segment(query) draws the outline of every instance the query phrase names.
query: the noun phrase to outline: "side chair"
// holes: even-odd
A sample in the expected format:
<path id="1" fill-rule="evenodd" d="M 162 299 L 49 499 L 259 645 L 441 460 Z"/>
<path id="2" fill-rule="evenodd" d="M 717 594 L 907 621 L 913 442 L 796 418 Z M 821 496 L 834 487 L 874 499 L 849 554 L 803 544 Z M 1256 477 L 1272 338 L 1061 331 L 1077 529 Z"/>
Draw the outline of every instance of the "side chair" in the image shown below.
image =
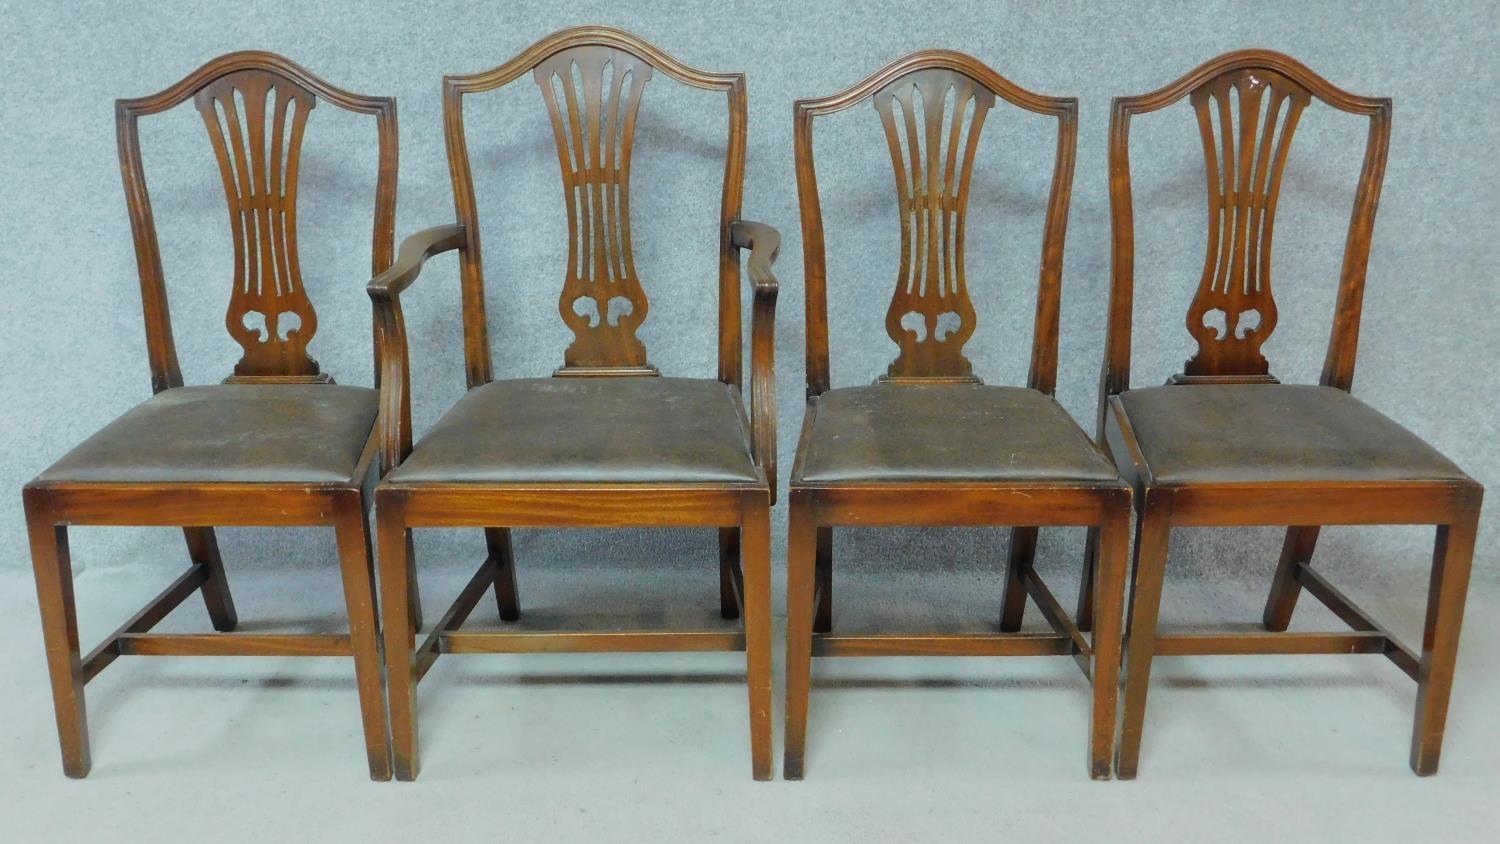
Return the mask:
<path id="1" fill-rule="evenodd" d="M 384 271 L 393 257 L 398 131 L 394 99 L 356 95 L 333 86 L 284 58 L 265 52 L 238 52 L 216 58 L 160 94 L 116 102 L 120 161 L 138 263 L 153 395 L 90 437 L 25 486 L 23 494 L 65 774 L 81 778 L 91 769 L 83 686 L 123 655 L 261 655 L 353 657 L 372 779 L 390 779 L 386 725 L 365 486 L 375 480 L 377 393 L 373 389 L 336 385 L 308 353 L 318 319 L 303 282 L 297 246 L 297 189 L 304 129 L 319 102 L 374 118 L 379 154 L 371 251 L 373 272 Z M 244 353 L 223 384 L 184 386 L 174 342 L 161 260 L 139 143 L 138 120 L 190 101 L 200 111 L 221 173 L 233 236 L 234 275 L 224 325 Z M 335 529 L 350 631 L 343 635 L 232 633 L 238 620 L 214 533 L 214 526 L 323 526 Z M 67 530 L 72 525 L 179 526 L 184 531 L 191 567 L 92 651 L 80 652 Z M 153 634 L 151 629 L 191 595 L 201 592 L 216 634 Z"/>
<path id="2" fill-rule="evenodd" d="M 1381 654 L 1418 683 L 1410 765 L 1419 776 L 1437 771 L 1483 488 L 1430 445 L 1351 394 L 1368 258 L 1390 136 L 1391 100 L 1348 94 L 1287 55 L 1249 49 L 1218 56 L 1155 92 L 1114 100 L 1109 147 L 1113 256 L 1109 327 L 1099 403 L 1100 438 L 1135 489 L 1138 515 L 1117 776 L 1129 779 L 1137 774 L 1152 658 L 1158 655 L 1257 654 Z M 1314 101 L 1368 121 L 1368 135 L 1347 236 L 1325 364 L 1318 385 L 1281 384 L 1261 351 L 1280 317 L 1271 286 L 1272 236 L 1288 153 L 1299 119 Z M 1205 158 L 1208 192 L 1207 255 L 1185 322 L 1198 350 L 1164 387 L 1130 388 L 1134 237 L 1129 135 L 1132 118 L 1164 109 L 1185 99 L 1190 101 Z M 1157 622 L 1171 530 L 1178 527 L 1289 525 L 1263 615 L 1264 632 L 1161 634 Z M 1436 524 L 1436 543 L 1421 648 L 1405 645 L 1313 568 L 1311 562 L 1321 525 Z M 1301 591 L 1306 590 L 1350 628 L 1333 634 L 1286 631 Z"/>
<path id="3" fill-rule="evenodd" d="M 753 776 L 771 778 L 771 645 L 769 512 L 775 490 L 774 313 L 777 285 L 771 269 L 780 237 L 771 227 L 740 220 L 746 136 L 746 94 L 744 74 L 697 71 L 629 33 L 606 27 L 579 27 L 552 34 L 493 71 L 444 79 L 445 127 L 458 222 L 417 233 L 406 241 L 394 266 L 368 285 L 379 318 L 381 381 L 380 437 L 386 476 L 376 492 L 383 616 L 396 777 L 408 781 L 418 775 L 416 686 L 442 653 L 746 651 Z M 634 130 L 644 90 L 657 72 L 687 86 L 724 93 L 729 117 L 718 248 L 718 379 L 660 377 L 637 333 L 650 305 L 633 265 L 629 197 Z M 463 110 L 465 98 L 496 89 L 529 75 L 547 105 L 560 163 L 570 242 L 558 310 L 575 337 L 553 378 L 494 379 L 485 309 L 479 226 Z M 503 621 L 520 615 L 510 527 L 712 526 L 720 533 L 720 614 L 743 620 L 743 629 L 483 632 L 459 630 L 488 589 L 494 589 Z M 413 447 L 410 383 L 400 295 L 417 277 L 425 259 L 447 251 L 459 252 L 468 393 Z M 418 646 L 421 619 L 410 539 L 413 528 L 483 527 L 489 553 L 466 587 Z M 746 250 L 754 292 L 749 415 L 742 400 L 741 253 Z"/>
<path id="4" fill-rule="evenodd" d="M 803 776 L 812 657 L 933 656 L 1072 656 L 1093 686 L 1088 772 L 1101 780 L 1110 776 L 1132 493 L 1101 450 L 1053 398 L 1057 366 L 1061 270 L 1076 145 L 1077 101 L 1025 91 L 969 55 L 933 49 L 905 56 L 841 93 L 795 104 L 795 152 L 806 273 L 807 409 L 790 484 L 788 567 L 787 706 L 784 775 L 793 780 Z M 1043 237 L 1030 374 L 1027 387 L 983 386 L 962 350 L 977 323 L 965 276 L 964 243 L 970 181 L 981 129 L 997 99 L 1057 122 L 1056 153 Z M 813 155 L 813 120 L 869 102 L 880 117 L 894 170 L 900 216 L 901 256 L 884 328 L 900 350 L 885 376 L 872 386 L 830 388 L 824 230 Z M 840 525 L 1013 526 L 998 632 L 967 634 L 872 634 L 833 631 L 832 527 Z M 1076 619 L 1070 616 L 1031 566 L 1039 525 L 1091 525 L 1102 530 L 1101 552 Z M 1028 594 L 1052 629 L 1044 633 L 1018 633 Z"/>

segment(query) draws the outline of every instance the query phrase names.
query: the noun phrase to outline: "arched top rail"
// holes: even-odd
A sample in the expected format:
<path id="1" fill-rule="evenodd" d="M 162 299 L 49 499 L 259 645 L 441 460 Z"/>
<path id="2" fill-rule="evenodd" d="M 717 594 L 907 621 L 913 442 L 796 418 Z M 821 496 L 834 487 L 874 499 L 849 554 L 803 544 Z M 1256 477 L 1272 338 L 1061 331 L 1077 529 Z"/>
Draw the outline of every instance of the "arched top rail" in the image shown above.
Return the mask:
<path id="1" fill-rule="evenodd" d="M 1077 112 L 1077 98 L 1047 96 L 1024 89 L 999 74 L 974 57 L 960 52 L 944 50 L 926 50 L 909 54 L 896 60 L 860 82 L 841 92 L 820 98 L 798 100 L 795 105 L 798 114 L 818 116 L 835 113 L 853 107 L 907 76 L 927 70 L 946 70 L 961 73 L 1011 104 L 1035 113 L 1057 115 Z"/>
<path id="2" fill-rule="evenodd" d="M 117 112 L 130 116 L 150 115 L 169 110 L 187 100 L 222 77 L 242 71 L 258 71 L 282 77 L 311 92 L 319 98 L 352 112 L 377 114 L 394 110 L 395 98 L 360 95 L 335 86 L 285 57 L 264 51 L 241 51 L 223 55 L 211 60 L 173 85 L 155 94 L 137 98 L 116 100 Z"/>
<path id="3" fill-rule="evenodd" d="M 1166 86 L 1145 94 L 1114 98 L 1114 111 L 1135 114 L 1150 113 L 1174 104 L 1203 86 L 1227 74 L 1243 71 L 1265 70 L 1279 74 L 1305 89 L 1321 101 L 1344 112 L 1370 116 L 1390 108 L 1391 99 L 1360 96 L 1341 89 L 1296 59 L 1279 52 L 1260 49 L 1246 49 L 1224 54 L 1208 61 Z"/>
<path id="4" fill-rule="evenodd" d="M 468 75 L 451 75 L 444 78 L 445 90 L 461 94 L 480 93 L 501 87 L 529 73 L 555 54 L 575 48 L 596 47 L 615 49 L 631 54 L 672 78 L 691 87 L 708 90 L 730 91 L 744 86 L 744 74 L 737 72 L 711 72 L 689 66 L 636 35 L 617 28 L 604 26 L 582 26 L 562 30 L 545 37 L 505 63 L 490 70 Z"/>

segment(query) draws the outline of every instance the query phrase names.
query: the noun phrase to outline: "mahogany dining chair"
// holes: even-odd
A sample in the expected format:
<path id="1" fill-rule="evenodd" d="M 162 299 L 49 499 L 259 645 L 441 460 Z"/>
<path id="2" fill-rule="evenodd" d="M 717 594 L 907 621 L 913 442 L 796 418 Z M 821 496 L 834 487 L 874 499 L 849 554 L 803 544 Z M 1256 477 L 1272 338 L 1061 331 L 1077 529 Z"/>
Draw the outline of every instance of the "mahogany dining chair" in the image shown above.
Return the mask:
<path id="1" fill-rule="evenodd" d="M 812 657 L 1072 655 L 1092 685 L 1089 772 L 1106 780 L 1111 770 L 1131 492 L 1107 458 L 1053 397 L 1057 367 L 1061 269 L 1076 144 L 1077 101 L 1024 91 L 969 55 L 932 49 L 905 56 L 843 92 L 795 105 L 795 147 L 806 278 L 807 410 L 789 488 L 787 703 L 784 775 L 793 780 L 803 776 Z M 964 245 L 970 182 L 982 127 L 997 99 L 1057 122 L 1056 153 L 1044 228 L 1029 382 L 1026 388 L 982 385 L 962 351 L 977 323 L 965 276 Z M 838 112 L 871 102 L 883 126 L 896 181 L 901 233 L 900 264 L 884 327 L 900 351 L 885 376 L 872 386 L 831 388 L 824 231 L 813 153 L 813 119 Z M 840 525 L 1013 526 L 998 633 L 901 634 L 833 632 L 832 527 Z M 1032 567 L 1039 525 L 1095 525 L 1104 532 L 1098 570 L 1074 620 Z M 1028 594 L 1052 629 L 1043 633 L 1018 632 Z"/>
<path id="2" fill-rule="evenodd" d="M 1116 774 L 1125 779 L 1137 774 L 1151 665 L 1155 655 L 1381 653 L 1418 683 L 1410 765 L 1421 776 L 1437 770 L 1483 489 L 1437 450 L 1351 393 L 1369 251 L 1390 136 L 1391 100 L 1350 95 L 1289 56 L 1258 49 L 1220 55 L 1154 92 L 1114 100 L 1109 148 L 1113 259 L 1108 336 L 1100 394 L 1099 436 L 1135 489 L 1138 517 L 1129 618 L 1122 728 Z M 1345 246 L 1329 343 L 1320 381 L 1315 385 L 1281 384 L 1261 351 L 1280 318 L 1271 285 L 1272 235 L 1288 154 L 1300 118 L 1313 101 L 1368 120 L 1367 140 Z M 1207 256 L 1185 324 L 1198 350 L 1165 386 L 1130 388 L 1134 285 L 1134 231 L 1129 139 L 1132 118 L 1166 108 L 1189 99 L 1202 143 L 1208 186 Z M 1157 622 L 1170 536 L 1173 527 L 1289 525 L 1263 616 L 1264 632 L 1159 634 Z M 1321 525 L 1436 524 L 1436 544 L 1421 648 L 1407 647 L 1310 565 Z M 1287 632 L 1298 597 L 1304 588 L 1351 629 L 1332 633 Z"/>
<path id="3" fill-rule="evenodd" d="M 353 657 L 372 779 L 389 780 L 390 769 L 367 510 L 366 484 L 375 480 L 377 393 L 374 389 L 336 385 L 307 351 L 319 323 L 303 280 L 297 245 L 297 197 L 304 130 L 319 102 L 373 117 L 379 149 L 371 251 L 374 272 L 386 270 L 393 254 L 397 156 L 395 100 L 359 95 L 334 87 L 293 62 L 268 52 L 237 52 L 218 57 L 160 94 L 116 102 L 120 162 L 136 249 L 153 395 L 93 435 L 27 484 L 23 493 L 65 773 L 80 778 L 91 769 L 83 686 L 122 655 L 260 655 Z M 223 384 L 184 386 L 174 341 L 162 264 L 139 142 L 139 119 L 191 101 L 204 120 L 226 194 L 233 241 L 234 275 L 224 325 L 244 353 Z M 232 633 L 238 621 L 215 536 L 214 526 L 325 526 L 335 530 L 350 632 L 341 634 Z M 74 525 L 179 526 L 184 531 L 191 567 L 92 651 L 80 653 L 67 528 Z M 150 633 L 151 629 L 195 592 L 201 592 L 216 634 Z"/>
<path id="4" fill-rule="evenodd" d="M 418 774 L 416 686 L 442 653 L 746 651 L 753 776 L 768 780 L 772 774 L 769 510 L 775 489 L 774 312 L 777 284 L 771 270 L 780 237 L 769 226 L 740 220 L 744 174 L 746 95 L 744 74 L 697 71 L 624 30 L 590 26 L 556 32 L 494 70 L 444 79 L 445 128 L 458 222 L 417 233 L 405 242 L 395 266 L 369 283 L 382 337 L 380 441 L 387 475 L 376 491 L 383 615 L 396 777 L 408 781 Z M 633 263 L 629 195 L 635 129 L 644 89 L 657 73 L 688 86 L 723 93 L 728 107 L 728 135 L 718 232 L 718 378 L 660 377 L 637 333 L 650 305 Z M 560 163 L 569 239 L 558 310 L 575 337 L 553 378 L 494 379 L 486 318 L 478 217 L 463 109 L 465 98 L 502 87 L 530 75 L 547 106 Z M 720 536 L 720 612 L 725 619 L 742 618 L 743 629 L 569 631 L 460 631 L 486 590 L 494 588 L 503 621 L 520 618 L 511 527 L 712 527 Z M 400 293 L 416 280 L 426 258 L 455 249 L 459 255 L 468 393 L 419 441 L 412 445 L 410 382 Z M 413 571 L 412 528 L 483 527 L 489 555 L 419 646 L 421 618 Z M 754 291 L 749 415 L 743 401 L 740 257 L 745 250 Z"/>

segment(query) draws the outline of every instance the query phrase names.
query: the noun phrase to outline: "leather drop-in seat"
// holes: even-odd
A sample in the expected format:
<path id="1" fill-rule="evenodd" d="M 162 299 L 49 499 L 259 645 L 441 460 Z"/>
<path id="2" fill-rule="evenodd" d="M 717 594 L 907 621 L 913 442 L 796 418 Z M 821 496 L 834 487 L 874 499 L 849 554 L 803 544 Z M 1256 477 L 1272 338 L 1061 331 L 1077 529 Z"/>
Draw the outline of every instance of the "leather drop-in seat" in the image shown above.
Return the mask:
<path id="1" fill-rule="evenodd" d="M 800 472 L 792 482 L 822 483 L 879 481 L 1074 482 L 1120 483 L 1113 465 L 1055 399 L 1033 389 L 967 384 L 885 384 L 864 387 L 832 389 L 818 397 L 813 425 Z"/>
<path id="2" fill-rule="evenodd" d="M 563 378 L 496 380 L 469 391 L 417 444 L 406 460 L 386 477 L 389 483 L 753 483 L 758 480 L 738 392 L 716 380 L 650 377 Z"/>
<path id="3" fill-rule="evenodd" d="M 1155 483 L 1163 485 L 1201 483 L 1314 482 L 1348 483 L 1435 480 L 1469 481 L 1466 475 L 1433 447 L 1386 416 L 1338 388 L 1307 385 L 1245 384 L 1237 385 L 1177 385 L 1130 390 L 1118 396 Z M 1118 428 L 1112 412 L 1106 415 L 1106 425 Z"/>
<path id="4" fill-rule="evenodd" d="M 36 478 L 42 483 L 350 483 L 377 416 L 378 394 L 372 389 L 324 384 L 229 384 L 171 388 L 155 395 L 95 433 Z"/>

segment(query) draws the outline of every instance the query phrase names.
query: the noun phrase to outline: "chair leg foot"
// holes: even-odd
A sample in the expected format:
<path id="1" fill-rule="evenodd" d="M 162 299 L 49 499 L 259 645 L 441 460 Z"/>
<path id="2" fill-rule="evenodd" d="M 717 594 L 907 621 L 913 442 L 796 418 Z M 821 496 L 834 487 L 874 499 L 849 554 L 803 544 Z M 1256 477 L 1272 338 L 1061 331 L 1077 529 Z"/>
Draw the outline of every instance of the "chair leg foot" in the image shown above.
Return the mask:
<path id="1" fill-rule="evenodd" d="M 1480 496 L 1475 494 L 1472 508 L 1463 513 L 1454 523 L 1437 527 L 1419 674 L 1417 701 L 1410 759 L 1412 770 L 1420 776 L 1435 774 L 1438 769 L 1466 599 L 1478 522 Z"/>
<path id="2" fill-rule="evenodd" d="M 1284 632 L 1288 627 L 1301 592 L 1301 586 L 1296 577 L 1297 566 L 1311 561 L 1320 531 L 1320 526 L 1293 526 L 1287 530 L 1281 554 L 1263 614 L 1263 625 L 1270 632 Z"/>
<path id="3" fill-rule="evenodd" d="M 230 632 L 238 625 L 237 612 L 230 592 L 214 530 L 210 527 L 183 527 L 191 561 L 205 565 L 209 576 L 200 589 L 213 627 L 217 632 Z"/>
<path id="4" fill-rule="evenodd" d="M 497 560 L 497 567 L 494 588 L 500 619 L 506 622 L 517 621 L 520 617 L 519 595 L 513 549 L 509 528 L 485 528 L 487 552 Z"/>
<path id="5" fill-rule="evenodd" d="M 28 490 L 25 503 L 29 537 L 64 773 L 71 778 L 84 778 L 90 771 L 91 761 L 73 581 L 66 528 L 53 522 L 40 495 Z"/>
<path id="6" fill-rule="evenodd" d="M 803 766 L 803 761 L 801 757 L 794 758 L 789 755 L 784 759 L 783 766 L 783 779 L 790 781 L 800 781 L 804 779 Z"/>
<path id="7" fill-rule="evenodd" d="M 803 776 L 810 684 L 817 535 L 817 526 L 811 522 L 808 500 L 795 489 L 790 497 L 788 556 L 786 688 L 786 718 L 784 744 L 783 777 L 790 780 L 800 780 Z"/>
<path id="8" fill-rule="evenodd" d="M 1001 632 L 1018 632 L 1022 626 L 1027 598 L 1027 593 L 1022 576 L 1033 565 L 1039 528 L 1027 526 L 1012 527 L 1010 538 L 1005 581 L 999 625 Z"/>

